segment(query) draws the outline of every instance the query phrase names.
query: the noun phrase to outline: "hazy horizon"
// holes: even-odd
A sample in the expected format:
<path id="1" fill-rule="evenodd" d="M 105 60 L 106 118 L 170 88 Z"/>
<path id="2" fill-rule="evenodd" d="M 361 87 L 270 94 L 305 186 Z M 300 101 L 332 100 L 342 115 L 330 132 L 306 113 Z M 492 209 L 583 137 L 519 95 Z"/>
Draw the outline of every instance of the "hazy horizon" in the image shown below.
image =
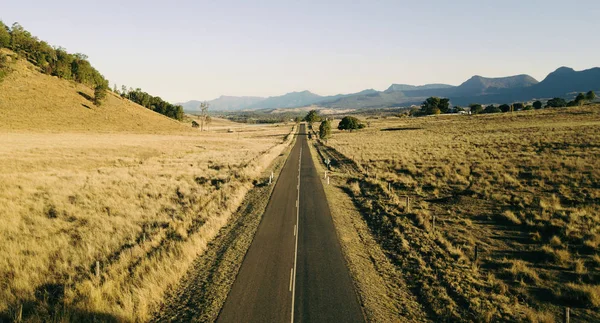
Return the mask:
<path id="1" fill-rule="evenodd" d="M 588 0 L 565 3 L 558 1 L 512 1 L 483 3 L 478 1 L 410 3 L 395 1 L 348 3 L 339 1 L 295 3 L 291 4 L 272 1 L 252 5 L 238 2 L 202 2 L 182 1 L 175 5 L 159 2 L 130 1 L 126 3 L 110 0 L 95 4 L 66 1 L 56 2 L 24 1 L 5 3 L 0 17 L 8 26 L 17 21 L 35 36 L 51 44 L 88 55 L 92 64 L 113 84 L 142 89 L 171 102 L 214 99 L 220 96 L 275 96 L 290 92 L 307 90 L 322 95 L 357 92 L 366 89 L 384 90 L 393 83 L 417 85 L 436 83 L 458 85 L 474 75 L 493 77 L 528 74 L 540 81 L 561 65 L 581 70 L 600 65 L 596 55 L 600 46 L 593 38 L 600 25 L 596 18 L 600 12 L 600 3 Z"/>

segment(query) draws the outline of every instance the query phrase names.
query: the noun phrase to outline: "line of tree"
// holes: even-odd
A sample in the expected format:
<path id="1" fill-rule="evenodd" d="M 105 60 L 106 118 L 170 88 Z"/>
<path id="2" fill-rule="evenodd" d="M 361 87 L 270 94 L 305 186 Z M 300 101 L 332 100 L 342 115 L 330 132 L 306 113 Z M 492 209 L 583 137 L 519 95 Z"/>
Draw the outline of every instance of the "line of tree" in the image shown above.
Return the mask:
<path id="1" fill-rule="evenodd" d="M 94 98 L 95 104 L 100 104 L 101 100 L 105 95 L 104 91 L 108 88 L 108 81 L 90 64 L 86 55 L 78 53 L 74 54 L 70 54 L 63 47 L 52 47 L 47 42 L 39 40 L 37 37 L 33 36 L 18 23 L 14 23 L 10 28 L 0 21 L 0 48 L 6 48 L 11 50 L 26 59 L 34 65 L 40 68 L 40 72 L 50 75 L 84 84 L 94 89 L 95 93 L 99 94 L 98 98 Z"/>
<path id="2" fill-rule="evenodd" d="M 134 102 L 151 110 L 164 115 L 171 118 L 181 121 L 184 117 L 184 113 L 182 105 L 175 105 L 170 103 L 163 100 L 157 96 L 153 96 L 143 91 L 139 88 L 135 89 L 130 88 L 127 91 L 127 87 L 123 85 L 121 92 L 115 91 L 116 93 L 121 95 L 121 97 L 128 99 Z"/>
<path id="3" fill-rule="evenodd" d="M 0 48 L 8 48 L 38 67 L 42 73 L 77 82 L 88 86 L 94 90 L 94 96 L 93 100 L 96 105 L 100 105 L 106 96 L 106 92 L 109 88 L 109 83 L 102 74 L 91 65 L 86 55 L 80 53 L 70 54 L 64 48 L 51 46 L 46 42 L 38 39 L 16 22 L 10 28 L 0 20 Z M 175 106 L 164 101 L 158 97 L 153 97 L 138 89 L 134 91 L 123 91 L 120 95 L 164 115 L 179 120 L 183 120 L 183 108 Z"/>
<path id="4" fill-rule="evenodd" d="M 476 103 L 469 105 L 470 111 L 471 114 L 492 113 L 502 113 L 525 110 L 542 109 L 544 106 L 542 102 L 538 100 L 529 105 L 520 102 L 509 104 L 503 104 L 498 106 L 494 105 L 489 105 L 485 107 Z M 434 115 L 442 113 L 458 112 L 465 111 L 463 107 L 456 106 L 450 110 L 449 99 L 447 98 L 430 97 L 423 102 L 418 110 L 412 110 L 410 114 L 414 116 L 429 115 Z M 580 106 L 595 99 L 597 95 L 592 91 L 585 93 L 579 93 L 574 100 L 568 102 L 562 98 L 554 98 L 547 101 L 545 107 L 561 107 Z"/>

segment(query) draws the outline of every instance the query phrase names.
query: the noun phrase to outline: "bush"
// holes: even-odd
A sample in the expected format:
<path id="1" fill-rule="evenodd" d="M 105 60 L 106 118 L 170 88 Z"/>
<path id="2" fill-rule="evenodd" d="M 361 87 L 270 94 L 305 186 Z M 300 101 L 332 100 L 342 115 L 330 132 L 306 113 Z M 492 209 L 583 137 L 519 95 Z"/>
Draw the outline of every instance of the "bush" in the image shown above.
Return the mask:
<path id="1" fill-rule="evenodd" d="M 94 94 L 94 104 L 98 106 L 99 106 L 103 103 L 102 102 L 106 97 L 106 93 L 107 87 L 103 85 L 98 85 L 95 87 Z"/>
<path id="2" fill-rule="evenodd" d="M 541 101 L 537 100 L 539 101 L 536 101 L 532 104 L 534 109 L 539 110 L 537 109 L 542 109 L 543 106 Z"/>
<path id="3" fill-rule="evenodd" d="M 360 122 L 356 117 L 348 116 L 347 116 L 342 119 L 338 125 L 338 129 L 341 130 L 349 130 L 351 131 L 357 129 L 361 129 L 365 127 L 365 125 L 361 123 Z"/>

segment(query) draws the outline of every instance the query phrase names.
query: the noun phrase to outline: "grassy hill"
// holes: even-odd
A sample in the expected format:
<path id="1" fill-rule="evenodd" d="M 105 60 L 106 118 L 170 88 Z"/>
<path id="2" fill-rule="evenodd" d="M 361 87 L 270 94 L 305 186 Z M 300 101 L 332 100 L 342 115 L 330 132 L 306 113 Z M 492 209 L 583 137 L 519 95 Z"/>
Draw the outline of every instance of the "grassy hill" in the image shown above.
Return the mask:
<path id="1" fill-rule="evenodd" d="M 74 131 L 79 132 L 129 132 L 152 133 L 191 131 L 188 126 L 122 98 L 109 91 L 106 99 L 100 107 L 96 106 L 92 103 L 93 89 L 85 85 L 41 73 L 37 67 L 6 49 L 2 49 L 0 53 L 10 55 L 11 59 L 8 64 L 10 71 L 0 82 L 0 131 L 29 131 L 54 132 Z"/>

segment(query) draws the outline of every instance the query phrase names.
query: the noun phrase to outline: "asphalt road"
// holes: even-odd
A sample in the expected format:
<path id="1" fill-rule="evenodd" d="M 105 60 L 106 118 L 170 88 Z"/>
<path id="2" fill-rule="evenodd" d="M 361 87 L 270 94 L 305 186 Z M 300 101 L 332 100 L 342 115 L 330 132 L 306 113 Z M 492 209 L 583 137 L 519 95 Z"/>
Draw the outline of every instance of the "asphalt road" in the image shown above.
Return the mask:
<path id="1" fill-rule="evenodd" d="M 259 227 L 217 321 L 224 322 L 364 322 L 364 318 L 338 241 L 322 184 L 311 157 L 307 139 L 305 125 L 301 125 L 297 140 L 279 177 Z"/>

